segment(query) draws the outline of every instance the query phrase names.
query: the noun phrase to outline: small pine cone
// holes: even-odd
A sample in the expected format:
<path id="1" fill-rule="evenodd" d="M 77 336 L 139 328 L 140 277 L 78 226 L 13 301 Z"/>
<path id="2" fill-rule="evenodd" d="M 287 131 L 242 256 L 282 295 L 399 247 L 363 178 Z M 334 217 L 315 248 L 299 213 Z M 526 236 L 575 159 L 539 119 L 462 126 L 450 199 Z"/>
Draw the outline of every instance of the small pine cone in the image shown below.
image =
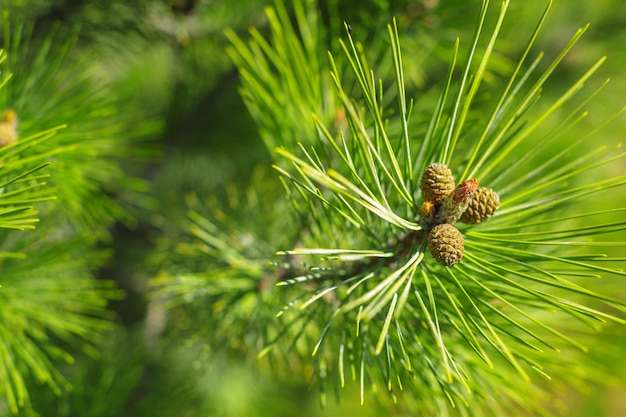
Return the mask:
<path id="1" fill-rule="evenodd" d="M 460 219 L 461 222 L 469 224 L 478 224 L 487 220 L 494 214 L 499 207 L 500 203 L 498 194 L 494 191 L 488 188 L 478 187 L 467 209 L 463 214 Z"/>
<path id="2" fill-rule="evenodd" d="M 428 201 L 426 201 L 421 205 L 420 209 L 419 214 L 422 220 L 426 220 L 431 219 L 434 215 L 436 211 L 434 204 Z"/>
<path id="3" fill-rule="evenodd" d="M 17 139 L 18 134 L 17 131 L 17 118 L 15 113 L 12 109 L 7 109 L 4 113 L 3 119 L 0 123 L 0 147 L 8 145 L 15 142 Z"/>
<path id="4" fill-rule="evenodd" d="M 423 172 L 420 185 L 422 194 L 425 201 L 428 201 L 436 205 L 440 204 L 454 189 L 455 185 L 451 170 L 446 165 L 438 163 L 435 163 L 428 166 Z"/>
<path id="5" fill-rule="evenodd" d="M 464 253 L 464 241 L 461 232 L 454 226 L 450 224 L 440 224 L 432 228 L 428 236 L 428 243 L 429 249 L 433 257 L 441 264 L 445 266 L 452 266 L 460 262 Z"/>
<path id="6" fill-rule="evenodd" d="M 471 179 L 463 182 L 457 186 L 454 190 L 443 202 L 437 213 L 436 222 L 439 223 L 447 223 L 451 224 L 456 222 L 467 209 L 471 202 L 478 187 L 478 181 L 475 179 Z"/>

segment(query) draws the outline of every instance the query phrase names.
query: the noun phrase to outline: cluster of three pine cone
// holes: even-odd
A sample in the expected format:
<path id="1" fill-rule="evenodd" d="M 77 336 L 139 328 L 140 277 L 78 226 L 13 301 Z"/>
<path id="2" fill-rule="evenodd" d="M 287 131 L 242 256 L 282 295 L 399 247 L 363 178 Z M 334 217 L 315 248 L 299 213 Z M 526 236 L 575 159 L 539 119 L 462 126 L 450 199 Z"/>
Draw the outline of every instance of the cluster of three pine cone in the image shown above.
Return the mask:
<path id="1" fill-rule="evenodd" d="M 493 190 L 478 186 L 477 179 L 469 179 L 456 186 L 450 169 L 445 164 L 435 163 L 428 166 L 424 171 L 422 175 L 420 186 L 424 202 L 420 209 L 420 222 L 425 229 L 430 229 L 428 233 L 428 246 L 433 257 L 444 266 L 451 266 L 457 264 L 462 259 L 464 252 L 464 243 L 462 233 L 452 224 L 458 221 L 469 224 L 477 224 L 488 220 L 498 208 L 500 203 L 498 194 Z"/>

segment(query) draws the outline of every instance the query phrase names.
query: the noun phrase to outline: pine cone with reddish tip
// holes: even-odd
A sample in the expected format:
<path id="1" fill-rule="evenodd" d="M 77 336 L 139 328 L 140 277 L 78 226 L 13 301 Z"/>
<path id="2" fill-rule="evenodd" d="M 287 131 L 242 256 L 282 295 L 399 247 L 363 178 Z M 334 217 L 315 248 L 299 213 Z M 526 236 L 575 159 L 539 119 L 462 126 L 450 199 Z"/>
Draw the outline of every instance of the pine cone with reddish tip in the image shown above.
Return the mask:
<path id="1" fill-rule="evenodd" d="M 461 232 L 454 226 L 450 224 L 440 224 L 432 228 L 428 236 L 428 243 L 429 249 L 433 257 L 441 264 L 445 266 L 452 266 L 460 262 L 464 253 L 464 241 Z"/>
<path id="2" fill-rule="evenodd" d="M 454 189 L 455 185 L 451 170 L 446 165 L 438 163 L 433 163 L 425 169 L 422 175 L 420 186 L 423 199 L 436 205 L 440 204 Z"/>
<path id="3" fill-rule="evenodd" d="M 469 224 L 478 224 L 487 220 L 494 214 L 499 207 L 500 201 L 498 194 L 494 191 L 490 189 L 482 187 L 478 187 L 466 211 L 462 215 L 459 221 Z"/>
<path id="4" fill-rule="evenodd" d="M 466 211 L 470 204 L 478 187 L 478 181 L 475 179 L 471 179 L 463 182 L 456 187 L 453 191 L 442 203 L 437 213 L 435 220 L 438 223 L 447 223 L 452 224 L 459 220 L 463 213 Z"/>

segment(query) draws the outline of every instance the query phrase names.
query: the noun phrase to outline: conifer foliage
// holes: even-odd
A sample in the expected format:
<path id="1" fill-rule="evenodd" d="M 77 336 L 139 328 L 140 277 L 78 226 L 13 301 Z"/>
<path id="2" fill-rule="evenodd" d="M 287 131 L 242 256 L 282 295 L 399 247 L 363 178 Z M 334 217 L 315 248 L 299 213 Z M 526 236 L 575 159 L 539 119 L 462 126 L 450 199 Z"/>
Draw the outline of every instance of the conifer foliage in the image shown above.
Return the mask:
<path id="1" fill-rule="evenodd" d="M 98 344 L 113 326 L 114 314 L 108 307 L 110 301 L 124 296 L 111 280 L 95 280 L 94 274 L 111 255 L 102 243 L 109 238 L 109 228 L 116 222 L 131 222 L 132 217 L 114 194 L 146 192 L 145 183 L 127 176 L 120 163 L 125 159 L 141 160 L 146 134 L 155 131 L 156 125 L 141 120 L 131 125 L 123 105 L 115 94 L 106 90 L 106 82 L 97 75 L 92 64 L 77 53 L 77 30 L 69 31 L 56 25 L 45 37 L 36 37 L 34 26 L 4 12 L 2 18 L 2 49 L 0 55 L 0 106 L 4 115 L 0 125 L 0 236 L 2 243 L 0 259 L 0 413 L 28 412 L 31 406 L 30 387 L 34 382 L 46 386 L 59 396 L 72 388 L 60 367 L 73 363 L 76 355 L 98 357 Z"/>
<path id="2" fill-rule="evenodd" d="M 387 391 L 392 399 L 414 411 L 436 415 L 508 415 L 525 408 L 535 415 L 550 414 L 542 400 L 555 382 L 578 385 L 601 376 L 585 358 L 591 335 L 605 322 L 625 323 L 624 297 L 615 297 L 596 284 L 600 275 L 616 284 L 624 272 L 621 259 L 596 251 L 625 243 L 618 238 L 624 229 L 623 208 L 584 204 L 587 197 L 598 201 L 607 190 L 625 185 L 624 176 L 595 180 L 589 173 L 626 156 L 614 144 L 588 152 L 587 141 L 599 132 L 573 133 L 575 125 L 586 115 L 582 107 L 607 83 L 592 78 L 604 61 L 602 57 L 551 102 L 540 94 L 587 28 L 576 30 L 562 50 L 551 57 L 535 50 L 535 41 L 545 26 L 550 6 L 538 15 L 503 83 L 487 85 L 502 27 L 506 27 L 509 2 L 491 6 L 486 0 L 477 14 L 474 38 L 451 44 L 448 73 L 439 79 L 438 95 L 411 98 L 406 89 L 403 40 L 395 20 L 388 25 L 386 49 L 370 48 L 359 29 L 346 24 L 338 49 L 328 54 L 328 64 L 319 63 L 325 40 L 306 2 L 295 2 L 295 20 L 289 19 L 281 2 L 267 12 L 273 33 L 266 41 L 254 29 L 249 44 L 233 35 L 233 56 L 242 76 L 242 94 L 267 144 L 275 149 L 275 169 L 280 173 L 299 231 L 289 248 L 278 247 L 275 298 L 287 297 L 287 303 L 278 311 L 279 327 L 266 341 L 260 357 L 274 353 L 290 362 L 295 356 L 312 366 L 311 380 L 320 388 L 323 403 L 329 387 L 358 386 L 362 403 L 375 392 Z M 325 99 L 329 74 L 333 97 Z M 306 116 L 292 116 L 285 106 Z"/>
<path id="3" fill-rule="evenodd" d="M 563 5 L 546 0 L 544 10 L 520 1 L 278 0 L 263 8 L 257 0 L 99 2 L 86 0 L 59 5 L 43 0 L 28 5 L 8 0 L 0 40 L 0 415 L 48 415 L 93 417 L 175 415 L 330 415 L 336 403 L 366 415 L 480 416 L 569 415 L 564 393 L 607 382 L 624 349 L 612 332 L 626 324 L 625 260 L 620 251 L 626 244 L 624 151 L 619 144 L 625 106 L 613 103 L 602 56 L 581 67 L 577 51 L 588 28 L 555 30 Z M 51 22 L 67 5 L 67 19 L 87 26 Z M 21 16 L 49 16 L 36 23 Z M 165 153 L 154 140 L 163 134 Z"/>

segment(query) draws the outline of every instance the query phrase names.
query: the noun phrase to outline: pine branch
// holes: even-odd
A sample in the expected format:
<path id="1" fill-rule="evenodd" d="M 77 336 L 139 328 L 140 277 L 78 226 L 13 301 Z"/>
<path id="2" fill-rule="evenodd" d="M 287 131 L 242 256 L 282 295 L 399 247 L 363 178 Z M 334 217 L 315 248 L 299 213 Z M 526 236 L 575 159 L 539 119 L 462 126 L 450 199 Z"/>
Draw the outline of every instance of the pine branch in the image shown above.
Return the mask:
<path id="1" fill-rule="evenodd" d="M 624 223 L 602 220 L 586 228 L 572 225 L 552 207 L 590 217 L 581 199 L 625 184 L 621 178 L 585 182 L 588 171 L 624 157 L 611 149 L 578 157 L 582 139 L 556 155 L 536 148 L 536 158 L 550 161 L 536 170 L 530 182 L 517 180 L 519 165 L 507 163 L 513 154 L 534 145 L 535 133 L 587 83 L 605 59 L 599 60 L 556 100 L 538 111 L 539 92 L 583 33 L 581 28 L 543 72 L 537 74 L 538 60 L 525 67 L 549 8 L 540 18 L 515 69 L 488 116 L 473 122 L 478 127 L 467 128 L 467 119 L 481 109 L 475 104 L 501 26 L 506 23 L 506 1 L 489 33 L 485 35 L 488 5 L 485 1 L 460 79 L 455 80 L 456 45 L 447 79 L 425 138 L 409 140 L 410 129 L 397 24 L 389 27 L 398 108 L 391 109 L 384 97 L 386 76 L 376 80 L 362 51 L 347 29 L 347 43 L 340 42 L 359 94 L 343 89 L 353 83 L 333 63 L 336 55 L 330 54 L 335 93 L 346 117 L 347 129 L 336 132 L 319 116 L 315 119 L 320 140 L 294 148 L 290 134 L 278 152 L 289 164 L 277 163 L 277 168 L 302 200 L 295 206 L 300 218 L 312 220 L 299 239 L 305 247 L 278 252 L 285 256 L 302 258 L 302 263 L 291 261 L 294 276 L 278 283 L 282 287 L 301 286 L 302 294 L 280 311 L 285 327 L 304 328 L 299 343 L 311 346 L 317 378 L 323 386 L 334 368 L 344 385 L 346 354 L 355 358 L 356 378 L 364 402 L 367 380 L 379 381 L 393 394 L 393 379 L 403 384 L 418 377 L 436 380 L 437 390 L 414 387 L 413 395 L 428 392 L 446 399 L 454 406 L 471 403 L 478 379 L 487 393 L 500 389 L 499 378 L 515 381 L 504 402 L 539 411 L 532 397 L 522 397 L 540 368 L 560 368 L 560 357 L 536 346 L 545 344 L 554 351 L 571 347 L 588 350 L 567 334 L 572 331 L 557 320 L 540 321 L 543 310 L 555 309 L 560 317 L 568 316 L 596 331 L 600 322 L 624 323 L 625 301 L 587 289 L 590 275 L 623 275 L 619 259 L 589 252 L 612 242 L 589 241 L 593 236 L 624 231 Z M 447 163 L 462 179 L 477 176 L 482 184 L 510 184 L 501 195 L 501 208 L 491 221 L 472 226 L 461 226 L 466 256 L 453 268 L 440 266 L 427 251 L 425 238 L 433 225 L 420 213 L 416 179 L 430 162 Z M 549 227 L 539 241 L 517 234 L 510 238 L 500 238 L 489 230 L 513 227 L 530 220 Z M 484 53 L 477 54 L 476 45 L 486 36 L 490 39 Z M 400 135 L 390 135 L 391 118 L 401 127 Z M 576 179 L 582 185 L 571 187 L 569 179 Z M 310 342 L 311 333 L 320 335 L 314 343 Z M 423 368 L 410 364 L 425 360 Z M 477 128 L 479 140 L 470 139 Z M 601 301 L 605 307 L 587 306 Z M 250 84 L 246 88 L 255 93 L 256 87 Z"/>
<path id="2" fill-rule="evenodd" d="M 122 295 L 111 281 L 93 279 L 93 271 L 102 266 L 111 253 L 98 247 L 112 222 L 127 217 L 120 205 L 104 192 L 104 183 L 117 180 L 121 183 L 126 177 L 122 169 L 111 164 L 119 157 L 132 155 L 139 148 L 118 144 L 117 134 L 124 128 L 124 122 L 111 123 L 116 119 L 115 104 L 96 90 L 94 80 L 82 72 L 86 67 L 70 60 L 76 40 L 74 36 L 63 42 L 53 32 L 39 42 L 32 39 L 32 26 L 24 25 L 11 26 L 6 12 L 3 16 L 4 43 L 9 55 L 3 51 L 0 57 L 3 77 L 0 83 L 0 105 L 4 112 L 0 125 L 0 229 L 3 251 L 0 255 L 0 395 L 8 410 L 13 414 L 30 409 L 30 385 L 35 382 L 46 386 L 58 395 L 71 388 L 61 370 L 61 364 L 73 362 L 77 351 L 92 357 L 98 356 L 97 344 L 112 326 L 113 313 L 107 308 L 110 301 Z M 146 129 L 146 124 L 138 123 L 139 130 Z M 133 133 L 119 137 L 128 140 Z"/>
<path id="3" fill-rule="evenodd" d="M 126 194 L 145 194 L 149 186 L 145 181 L 130 177 L 124 170 L 124 163 L 144 163 L 156 158 L 155 147 L 147 140 L 159 129 L 159 124 L 149 120 L 132 107 L 132 100 L 123 100 L 112 87 L 112 82 L 103 75 L 104 71 L 94 65 L 93 52 L 81 50 L 78 45 L 79 30 L 76 26 L 67 32 L 57 24 L 42 40 L 36 37 L 33 23 L 12 20 L 7 12 L 2 19 L 4 48 L 8 58 L 2 63 L 5 75 L 0 92 L 0 108 L 11 108 L 19 120 L 17 131 L 19 138 L 17 147 L 21 149 L 20 142 L 28 143 L 24 139 L 43 130 L 56 132 L 54 137 L 31 147 L 24 147 L 24 153 L 33 158 L 46 158 L 51 164 L 49 171 L 59 199 L 64 202 L 69 219 L 76 228 L 107 237 L 107 227 L 117 221 L 132 222 L 129 211 L 114 197 Z M 147 199 L 138 197 L 132 203 Z"/>
<path id="4" fill-rule="evenodd" d="M 0 313 L 0 380 L 2 387 L 1 393 L 6 399 L 12 413 L 29 404 L 28 381 L 32 378 L 41 384 L 45 384 L 57 394 L 70 388 L 68 382 L 58 369 L 59 362 L 72 363 L 74 359 L 69 350 L 60 346 L 58 341 L 83 351 L 91 356 L 98 356 L 98 351 L 94 345 L 111 326 L 111 313 L 107 309 L 108 300 L 120 297 L 120 292 L 107 281 L 95 281 L 90 274 L 91 268 L 102 263 L 103 253 L 88 257 L 83 253 L 84 241 L 78 240 L 68 241 L 62 244 L 55 242 L 44 242 L 40 240 L 17 248 L 34 256 L 17 259 L 4 259 L 2 263 L 2 285 L 0 296 L 3 308 Z"/>
<path id="5" fill-rule="evenodd" d="M 621 113 L 621 109 L 590 133 L 577 129 L 593 97 L 607 84 L 603 80 L 582 99 L 604 59 L 599 60 L 553 100 L 540 94 L 587 28 L 580 29 L 544 69 L 539 65 L 545 54 L 535 52 L 536 39 L 544 27 L 550 4 L 541 15 L 505 85 L 486 96 L 484 81 L 494 62 L 499 37 L 507 21 L 507 2 L 493 15 L 486 0 L 478 16 L 474 37 L 467 48 L 459 39 L 451 48 L 450 64 L 439 95 L 412 103 L 406 84 L 401 35 L 396 20 L 388 26 L 390 52 L 371 59 L 348 26 L 339 50 L 329 52 L 330 83 L 324 77 L 323 64 L 310 53 L 320 45 L 305 36 L 313 23 L 297 19 L 295 29 L 279 2 L 277 19 L 270 9 L 271 44 L 254 31 L 249 45 L 231 34 L 232 55 L 242 74 L 243 94 L 268 146 L 276 147 L 276 169 L 283 181 L 297 236 L 279 232 L 292 246 L 276 247 L 280 268 L 273 272 L 261 268 L 258 257 L 239 247 L 241 233 L 226 231 L 194 214 L 193 219 L 204 228 L 192 228 L 220 267 L 189 281 L 184 274 L 170 281 L 189 285 L 174 291 L 179 298 L 204 291 L 225 316 L 233 340 L 240 341 L 232 327 L 242 324 L 242 316 L 255 311 L 251 347 L 265 346 L 259 357 L 284 358 L 296 371 L 309 363 L 323 403 L 329 386 L 357 386 L 363 404 L 373 392 L 385 391 L 412 411 L 437 415 L 504 415 L 524 408 L 534 415 L 552 415 L 539 398 L 548 398 L 550 390 L 562 384 L 580 387 L 586 379 L 601 381 L 605 376 L 587 357 L 597 331 L 608 323 L 625 324 L 626 301 L 610 294 L 614 279 L 624 275 L 623 258 L 609 255 L 611 245 L 624 246 L 620 235 L 626 227 L 621 207 L 604 206 L 603 193 L 624 188 L 624 177 L 596 178 L 601 168 L 625 157 L 611 143 L 588 153 L 589 141 Z M 434 162 L 448 165 L 452 187 L 437 202 L 428 198 L 419 179 Z M 249 226 L 262 231 L 254 241 L 267 246 L 262 236 L 273 235 L 272 224 Z M 461 255 L 447 265 L 439 255 L 453 246 Z M 268 311 L 284 300 L 278 312 L 279 323 L 270 322 Z M 276 289 L 259 291 L 254 282 L 276 282 Z M 468 221 L 462 219 L 470 206 L 480 212 Z M 310 111 L 316 112 L 312 126 L 302 122 Z M 371 61 L 389 70 L 375 75 Z M 441 242 L 433 234 L 440 226 L 446 231 Z M 431 109 L 429 116 L 412 110 L 416 107 Z M 595 281 L 599 276 L 612 283 L 604 287 Z M 251 311 L 243 298 L 256 299 Z M 492 205 L 483 214 L 480 218 L 481 203 Z M 342 123 L 336 124 L 332 115 L 342 114 Z"/>

